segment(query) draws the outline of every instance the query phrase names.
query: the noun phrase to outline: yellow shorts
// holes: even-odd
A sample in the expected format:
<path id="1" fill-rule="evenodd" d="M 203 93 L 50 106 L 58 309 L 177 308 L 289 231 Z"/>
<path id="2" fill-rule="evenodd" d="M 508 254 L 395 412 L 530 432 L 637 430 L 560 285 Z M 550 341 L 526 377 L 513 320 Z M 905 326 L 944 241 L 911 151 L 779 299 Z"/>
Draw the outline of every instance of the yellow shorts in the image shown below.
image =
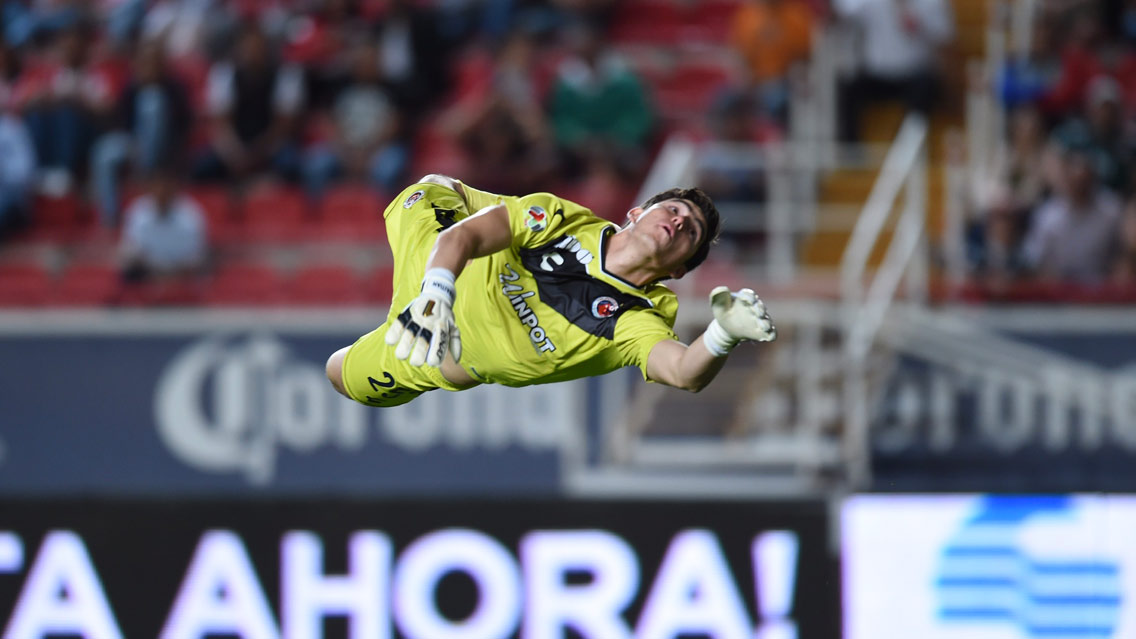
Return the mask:
<path id="1" fill-rule="evenodd" d="M 385 225 L 394 260 L 393 297 L 386 322 L 357 340 L 344 357 L 342 376 L 345 389 L 353 399 L 368 406 L 389 407 L 407 403 L 423 393 L 434 389 L 461 390 L 445 379 L 438 368 L 426 365 L 415 367 L 395 357 L 394 348 L 385 344 L 386 329 L 398 314 L 418 295 L 426 264 L 439 232 L 469 215 L 461 196 L 451 189 L 433 184 L 415 184 L 408 187 L 392 201 L 384 212 Z"/>

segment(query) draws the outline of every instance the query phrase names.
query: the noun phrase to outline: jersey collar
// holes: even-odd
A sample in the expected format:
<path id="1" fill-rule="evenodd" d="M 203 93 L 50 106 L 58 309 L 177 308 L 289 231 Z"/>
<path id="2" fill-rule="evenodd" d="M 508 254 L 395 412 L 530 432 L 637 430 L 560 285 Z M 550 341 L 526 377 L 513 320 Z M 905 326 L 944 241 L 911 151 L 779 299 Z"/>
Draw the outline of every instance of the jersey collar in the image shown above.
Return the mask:
<path id="1" fill-rule="evenodd" d="M 606 247 L 609 239 L 621 227 L 611 222 L 601 233 L 598 249 L 598 261 L 600 274 L 608 279 L 620 284 L 624 287 L 647 298 L 646 290 L 655 284 L 651 283 L 644 286 L 639 286 L 628 281 L 608 271 L 605 266 L 606 254 Z"/>

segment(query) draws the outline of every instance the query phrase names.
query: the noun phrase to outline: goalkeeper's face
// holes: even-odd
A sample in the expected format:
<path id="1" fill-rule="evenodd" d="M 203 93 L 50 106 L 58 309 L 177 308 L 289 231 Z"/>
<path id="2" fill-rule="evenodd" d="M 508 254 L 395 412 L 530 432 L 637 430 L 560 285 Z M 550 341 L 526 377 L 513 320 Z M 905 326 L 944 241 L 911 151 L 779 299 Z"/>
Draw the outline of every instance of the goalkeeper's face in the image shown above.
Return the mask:
<path id="1" fill-rule="evenodd" d="M 682 277 L 686 271 L 684 265 L 696 252 L 707 232 L 705 217 L 700 209 L 690 201 L 676 198 L 659 202 L 644 210 L 640 208 L 632 209 L 629 215 L 631 222 L 629 230 L 642 239 L 642 243 L 651 254 L 652 261 L 664 272 L 676 279 Z"/>

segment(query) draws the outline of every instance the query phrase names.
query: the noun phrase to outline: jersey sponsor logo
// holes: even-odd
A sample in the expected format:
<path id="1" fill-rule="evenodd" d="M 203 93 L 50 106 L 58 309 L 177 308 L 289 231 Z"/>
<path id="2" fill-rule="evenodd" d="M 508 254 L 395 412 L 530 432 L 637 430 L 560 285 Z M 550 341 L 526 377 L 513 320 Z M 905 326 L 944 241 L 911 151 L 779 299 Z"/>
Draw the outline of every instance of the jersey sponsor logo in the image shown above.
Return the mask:
<path id="1" fill-rule="evenodd" d="M 424 195 L 424 190 L 417 190 L 409 196 L 407 198 L 404 202 L 403 207 L 404 209 L 408 209 L 420 200 L 421 200 Z"/>
<path id="2" fill-rule="evenodd" d="M 526 213 L 526 226 L 533 232 L 538 232 L 542 231 L 547 227 L 548 219 L 547 212 L 541 206 L 532 205 Z"/>
<path id="3" fill-rule="evenodd" d="M 508 272 L 499 274 L 499 281 L 502 285 L 502 294 L 506 296 L 513 307 L 521 324 L 528 328 L 530 340 L 538 353 L 551 352 L 557 350 L 554 342 L 549 338 L 536 313 L 525 300 L 535 295 L 535 291 L 525 291 L 521 285 L 515 283 L 520 279 L 520 275 L 510 264 L 506 263 L 505 267 Z"/>
<path id="4" fill-rule="evenodd" d="M 609 296 L 602 296 L 597 298 L 592 302 L 591 309 L 592 315 L 598 319 L 602 319 L 612 317 L 619 310 L 619 303 L 613 298 Z"/>
<path id="5" fill-rule="evenodd" d="M 573 235 L 567 235 L 555 244 L 555 248 L 564 250 L 574 256 L 579 263 L 585 265 L 589 264 L 593 258 L 593 254 L 582 246 L 578 239 Z"/>
<path id="6" fill-rule="evenodd" d="M 645 298 L 623 292 L 614 286 L 589 275 L 586 266 L 595 259 L 594 254 L 583 246 L 576 236 L 567 234 L 537 247 L 519 250 L 522 265 L 535 281 L 540 302 L 558 313 L 578 328 L 594 336 L 610 340 L 614 339 L 615 327 L 619 317 L 631 308 L 651 308 L 651 302 Z"/>

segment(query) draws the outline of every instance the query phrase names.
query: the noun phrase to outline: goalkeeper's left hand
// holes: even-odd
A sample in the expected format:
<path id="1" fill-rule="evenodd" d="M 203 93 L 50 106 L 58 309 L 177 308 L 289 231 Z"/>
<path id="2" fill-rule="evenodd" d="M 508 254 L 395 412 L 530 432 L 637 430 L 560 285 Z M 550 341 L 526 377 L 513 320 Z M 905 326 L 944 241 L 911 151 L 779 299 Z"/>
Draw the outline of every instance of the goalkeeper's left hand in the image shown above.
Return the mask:
<path id="1" fill-rule="evenodd" d="M 776 340 L 777 332 L 772 323 L 764 304 L 751 289 L 742 289 L 734 294 L 727 286 L 718 286 L 710 293 L 710 301 L 715 319 L 708 326 L 703 336 L 703 342 L 709 351 L 716 356 L 723 356 L 729 353 L 737 343 L 743 340 L 766 342 Z"/>
<path id="2" fill-rule="evenodd" d="M 452 309 L 455 298 L 455 277 L 448 269 L 434 268 L 425 274 L 421 293 L 400 313 L 388 329 L 385 338 L 386 345 L 396 345 L 395 356 L 401 360 L 409 358 L 408 364 L 419 367 L 424 363 L 436 367 L 441 365 L 448 350 L 456 362 L 460 359 L 461 351 L 460 333 L 456 325 Z"/>

